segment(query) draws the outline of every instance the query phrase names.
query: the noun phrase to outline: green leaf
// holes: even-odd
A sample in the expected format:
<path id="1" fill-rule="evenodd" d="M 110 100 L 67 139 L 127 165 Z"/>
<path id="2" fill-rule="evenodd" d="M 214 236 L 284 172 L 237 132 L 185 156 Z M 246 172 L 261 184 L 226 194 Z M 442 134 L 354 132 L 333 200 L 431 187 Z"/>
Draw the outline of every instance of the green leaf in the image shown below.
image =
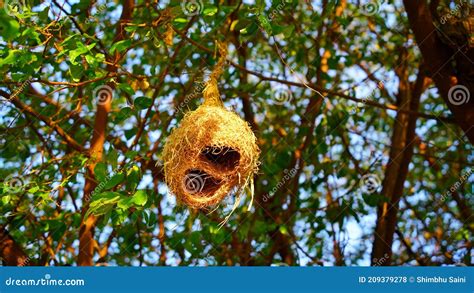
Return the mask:
<path id="1" fill-rule="evenodd" d="M 48 6 L 46 6 L 43 10 L 38 13 L 38 16 L 41 21 L 46 22 L 49 20 L 49 16 L 48 18 L 50 7 Z"/>
<path id="2" fill-rule="evenodd" d="M 133 24 L 126 24 L 128 25 L 124 27 L 125 31 L 132 33 L 136 31 L 138 28 L 138 26 Z"/>
<path id="3" fill-rule="evenodd" d="M 3 58 L 4 59 L 0 58 L 0 66 L 12 64 L 14 64 L 16 61 L 17 52 L 21 52 L 18 50 L 10 50 L 8 53 L 7 57 Z"/>
<path id="4" fill-rule="evenodd" d="M 218 8 L 215 6 L 208 6 L 210 7 L 207 7 L 203 10 L 203 14 L 209 16 L 215 15 L 218 11 Z"/>
<path id="5" fill-rule="evenodd" d="M 131 84 L 125 83 L 121 83 L 117 85 L 117 88 L 122 90 L 129 95 L 134 95 L 135 91 L 133 89 L 130 85 Z"/>
<path id="6" fill-rule="evenodd" d="M 277 35 L 283 32 L 286 27 L 287 26 L 281 26 L 277 24 L 273 23 L 271 25 L 273 33 L 275 34 L 273 35 Z"/>
<path id="7" fill-rule="evenodd" d="M 257 17 L 260 25 L 261 25 L 268 35 L 272 35 L 272 29 L 268 19 L 265 15 L 261 14 L 260 13 Z"/>
<path id="8" fill-rule="evenodd" d="M 240 33 L 244 35 L 248 35 L 250 36 L 254 34 L 259 28 L 259 27 L 256 22 L 252 22 L 250 25 L 240 30 Z"/>
<path id="9" fill-rule="evenodd" d="M 179 23 L 187 23 L 188 21 L 187 19 L 183 18 L 178 18 L 174 19 L 174 22 Z"/>
<path id="10" fill-rule="evenodd" d="M 122 52 L 129 47 L 130 47 L 132 40 L 128 39 L 127 40 L 123 40 L 113 44 L 109 51 L 112 54 L 116 52 Z"/>
<path id="11" fill-rule="evenodd" d="M 54 223 L 49 225 L 52 233 L 51 232 L 51 237 L 52 237 L 54 241 L 59 241 L 63 236 L 67 229 L 67 224 L 62 221 L 54 221 Z"/>
<path id="12" fill-rule="evenodd" d="M 125 174 L 121 173 L 117 173 L 119 174 L 114 174 L 110 180 L 106 181 L 105 185 L 103 187 L 104 190 L 107 190 L 112 188 L 116 186 L 122 182 L 125 178 Z"/>
<path id="13" fill-rule="evenodd" d="M 128 151 L 125 153 L 125 157 L 129 159 L 134 160 L 135 158 L 138 154 L 138 152 L 136 151 Z M 134 168 L 137 166 L 132 167 Z"/>
<path id="14" fill-rule="evenodd" d="M 101 53 L 97 53 L 95 56 L 96 62 L 101 63 L 103 63 L 105 60 L 105 55 Z"/>
<path id="15" fill-rule="evenodd" d="M 132 115 L 133 111 L 130 107 L 125 107 L 121 109 L 120 110 L 116 116 L 116 122 L 120 122 L 128 118 Z"/>
<path id="16" fill-rule="evenodd" d="M 155 226 L 157 222 L 157 217 L 155 213 L 153 212 L 149 212 L 149 213 L 147 212 L 146 214 L 148 215 L 146 223 L 148 227 L 155 227 Z M 145 214 L 145 210 L 144 213 Z"/>
<path id="17" fill-rule="evenodd" d="M 97 43 L 93 43 L 87 46 L 84 46 L 81 42 L 77 42 L 76 44 L 77 48 L 74 50 L 69 51 L 69 55 L 70 61 L 73 65 L 77 65 L 79 63 L 76 61 L 77 57 L 78 57 L 90 51 L 96 44 Z"/>
<path id="18" fill-rule="evenodd" d="M 290 26 L 286 26 L 283 30 L 283 36 L 284 34 L 285 38 L 287 38 L 291 37 L 295 29 L 295 26 L 293 25 L 288 25 Z"/>
<path id="19" fill-rule="evenodd" d="M 364 200 L 364 202 L 368 205 L 372 207 L 376 207 L 381 201 L 381 197 L 376 194 L 365 194 L 365 192 L 362 196 Z"/>
<path id="20" fill-rule="evenodd" d="M 140 180 L 140 168 L 135 165 L 131 167 L 127 173 L 127 183 L 129 187 L 129 190 L 134 190 L 137 186 Z"/>
<path id="21" fill-rule="evenodd" d="M 112 211 L 111 216 L 113 225 L 119 225 L 123 223 L 128 218 L 128 214 L 127 209 L 116 209 Z"/>
<path id="22" fill-rule="evenodd" d="M 152 104 L 152 99 L 144 96 L 140 97 L 139 97 L 134 100 L 134 104 L 137 108 L 141 110 L 149 108 Z"/>
<path id="23" fill-rule="evenodd" d="M 106 158 L 107 156 L 107 162 L 111 165 L 113 169 L 117 169 L 118 160 L 119 156 L 118 152 L 115 148 L 111 147 L 107 153 Z"/>
<path id="24" fill-rule="evenodd" d="M 76 64 L 78 65 L 71 65 L 69 69 L 69 73 L 70 73 L 73 80 L 73 81 L 78 82 L 82 77 L 84 73 L 84 67 L 80 64 Z"/>
<path id="25" fill-rule="evenodd" d="M 103 192 L 96 194 L 94 194 L 91 199 L 91 203 L 95 201 L 99 201 L 108 202 L 118 196 L 119 197 L 123 196 L 122 195 L 122 194 L 118 192 L 106 191 L 107 192 Z"/>
<path id="26" fill-rule="evenodd" d="M 77 34 L 72 34 L 68 37 L 61 43 L 60 44 L 61 46 L 66 47 L 70 45 L 75 39 L 75 38 L 80 36 L 80 34 L 75 33 Z"/>
<path id="27" fill-rule="evenodd" d="M 6 205 L 10 203 L 11 198 L 12 197 L 8 195 L 4 195 L 1 200 L 2 200 L 3 205 Z"/>
<path id="28" fill-rule="evenodd" d="M 133 196 L 133 200 L 136 205 L 143 206 L 146 204 L 148 198 L 147 195 L 146 191 L 142 190 L 138 190 Z"/>
<path id="29" fill-rule="evenodd" d="M 111 211 L 117 203 L 118 203 L 122 196 L 120 193 L 114 192 L 105 192 L 93 196 L 88 210 L 85 216 L 85 218 L 92 214 L 97 216 L 105 214 Z"/>
<path id="30" fill-rule="evenodd" d="M 78 213 L 72 215 L 72 227 L 79 228 L 81 224 L 81 215 Z"/>
<path id="31" fill-rule="evenodd" d="M 2 15 L 1 17 L 0 15 L 0 35 L 4 40 L 9 41 L 13 41 L 19 34 L 19 23 L 14 19 L 8 16 L 6 16 Z"/>
<path id="32" fill-rule="evenodd" d="M 134 205 L 134 201 L 133 197 L 124 197 L 118 202 L 117 207 L 123 210 L 127 210 Z"/>
<path id="33" fill-rule="evenodd" d="M 28 193 L 35 193 L 36 192 L 40 189 L 39 186 L 35 186 L 33 187 L 28 190 Z"/>
<path id="34" fill-rule="evenodd" d="M 135 127 L 124 131 L 125 136 L 127 139 L 131 139 L 132 137 L 136 135 L 137 131 L 137 127 L 136 129 Z"/>
<path id="35" fill-rule="evenodd" d="M 95 65 L 97 62 L 96 58 L 92 55 L 85 55 L 86 62 L 90 65 Z"/>
<path id="36" fill-rule="evenodd" d="M 98 181 L 105 181 L 107 177 L 107 167 L 105 163 L 101 162 L 100 162 L 95 166 L 94 171 L 95 176 Z"/>
<path id="37" fill-rule="evenodd" d="M 280 233 L 284 235 L 287 235 L 288 234 L 288 230 L 286 226 L 282 225 L 279 227 L 279 229 Z"/>

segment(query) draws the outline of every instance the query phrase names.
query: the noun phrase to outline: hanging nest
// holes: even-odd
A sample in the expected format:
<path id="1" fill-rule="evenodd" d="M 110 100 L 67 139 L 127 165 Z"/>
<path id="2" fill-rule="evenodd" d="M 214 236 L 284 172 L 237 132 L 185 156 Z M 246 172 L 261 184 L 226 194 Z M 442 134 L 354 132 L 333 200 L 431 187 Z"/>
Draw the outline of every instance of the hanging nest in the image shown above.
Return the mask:
<path id="1" fill-rule="evenodd" d="M 163 153 L 165 180 L 172 193 L 176 195 L 179 201 L 194 208 L 200 208 L 212 206 L 218 203 L 235 187 L 239 189 L 245 187 L 249 179 L 257 171 L 259 150 L 257 146 L 255 136 L 246 122 L 241 119 L 238 115 L 219 106 L 212 106 L 202 105 L 197 110 L 187 113 L 181 122 L 180 126 L 174 130 L 168 138 Z"/>
<path id="2" fill-rule="evenodd" d="M 178 201 L 196 209 L 208 208 L 219 203 L 231 192 L 239 193 L 249 184 L 253 192 L 253 176 L 258 168 L 258 162 L 259 150 L 255 136 L 248 123 L 243 120 L 235 113 L 224 108 L 218 92 L 216 79 L 221 70 L 218 63 L 217 68 L 211 75 L 210 80 L 204 90 L 204 103 L 194 111 L 186 113 L 179 127 L 174 129 L 168 138 L 164 147 L 163 154 L 165 180 L 171 192 L 177 197 Z M 225 54 L 221 54 L 221 66 L 223 58 L 225 62 Z"/>

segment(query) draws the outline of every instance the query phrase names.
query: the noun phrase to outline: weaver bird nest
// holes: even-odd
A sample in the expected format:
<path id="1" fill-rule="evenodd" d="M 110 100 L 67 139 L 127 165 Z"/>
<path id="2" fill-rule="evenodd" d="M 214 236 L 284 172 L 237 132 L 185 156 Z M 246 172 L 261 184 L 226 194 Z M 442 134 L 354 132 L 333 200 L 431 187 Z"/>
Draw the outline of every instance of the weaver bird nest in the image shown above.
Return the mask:
<path id="1" fill-rule="evenodd" d="M 229 193 L 242 191 L 252 180 L 254 174 L 258 168 L 258 160 L 259 150 L 255 136 L 248 124 L 235 113 L 228 110 L 218 103 L 205 103 L 194 111 L 186 113 L 179 127 L 174 129 L 168 138 L 164 148 L 163 155 L 165 179 L 170 191 L 177 197 L 178 201 L 194 208 L 201 209 L 215 205 L 224 199 Z"/>

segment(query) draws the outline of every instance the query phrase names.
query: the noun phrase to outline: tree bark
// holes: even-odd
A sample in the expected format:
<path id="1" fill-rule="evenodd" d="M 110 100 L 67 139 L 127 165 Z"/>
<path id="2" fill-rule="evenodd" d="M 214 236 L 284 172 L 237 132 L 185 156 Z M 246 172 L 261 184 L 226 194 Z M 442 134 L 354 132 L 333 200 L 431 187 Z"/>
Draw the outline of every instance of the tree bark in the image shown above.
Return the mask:
<path id="1" fill-rule="evenodd" d="M 410 116 L 406 113 L 398 112 L 394 124 L 394 128 L 392 136 L 392 147 L 390 151 L 390 158 L 386 168 L 384 180 L 383 181 L 382 194 L 384 201 L 378 205 L 376 226 L 374 234 L 374 241 L 371 258 L 372 265 L 379 264 L 386 266 L 391 264 L 393 238 L 397 222 L 399 206 L 399 202 L 403 194 L 404 187 L 404 183 L 408 174 L 408 167 L 412 157 L 414 144 L 416 124 L 417 116 Z M 400 81 L 397 98 L 400 108 L 417 111 L 419 104 L 421 95 L 426 87 L 427 79 L 425 76 L 424 69 L 420 68 L 417 79 L 414 85 L 408 83 L 408 73 L 406 66 L 402 65 L 402 68 L 396 70 Z M 399 59 L 405 59 L 407 52 L 403 52 Z"/>
<path id="2" fill-rule="evenodd" d="M 91 161 L 87 168 L 87 172 L 84 191 L 82 214 L 83 218 L 79 232 L 79 251 L 77 264 L 80 266 L 89 266 L 93 265 L 94 244 L 95 244 L 94 235 L 94 230 L 97 220 L 95 216 L 91 215 L 87 218 L 84 217 L 89 207 L 89 202 L 91 195 L 97 184 L 94 174 L 94 169 L 96 165 L 102 158 L 104 142 L 106 138 L 106 130 L 108 119 L 108 114 L 111 108 L 112 97 L 104 101 L 97 103 L 97 111 L 94 124 L 93 135 L 91 140 L 90 153 Z M 124 0 L 122 14 L 118 24 L 116 36 L 113 42 L 117 42 L 124 39 L 125 32 L 124 29 L 124 24 L 130 21 L 134 5 L 134 0 Z M 109 60 L 115 64 L 122 58 L 118 52 L 114 55 L 114 60 Z M 116 72 L 118 67 L 110 65 L 107 68 L 109 72 Z M 109 86 L 114 90 L 114 84 L 110 82 Z"/>
<path id="3" fill-rule="evenodd" d="M 430 76 L 434 81 L 438 89 L 441 96 L 454 116 L 457 123 L 463 130 L 470 143 L 474 145 L 474 96 L 474 82 L 473 78 L 469 72 L 472 67 L 472 63 L 474 59 L 474 49 L 472 48 L 464 52 L 465 48 L 459 48 L 456 52 L 440 40 L 437 30 L 433 22 L 434 19 L 426 0 L 404 0 L 404 5 L 408 16 L 409 22 L 414 34 Z M 465 103 L 458 105 L 453 104 L 449 97 L 449 92 L 452 87 L 457 85 L 461 85 L 466 87 L 469 91 L 470 99 Z"/>
<path id="4" fill-rule="evenodd" d="M 5 227 L 0 226 L 0 257 L 4 265 L 9 266 L 28 266 L 32 265 L 30 259 L 19 245 L 15 241 L 9 234 Z"/>

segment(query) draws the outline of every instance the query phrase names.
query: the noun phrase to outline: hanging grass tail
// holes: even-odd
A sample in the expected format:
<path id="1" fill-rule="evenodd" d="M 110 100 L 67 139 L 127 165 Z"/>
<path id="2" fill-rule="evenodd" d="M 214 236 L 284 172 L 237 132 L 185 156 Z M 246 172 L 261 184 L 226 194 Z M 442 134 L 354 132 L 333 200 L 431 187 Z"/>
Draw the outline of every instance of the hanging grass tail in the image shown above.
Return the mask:
<path id="1" fill-rule="evenodd" d="M 223 107 L 223 105 L 218 88 L 218 78 L 222 75 L 226 60 L 227 56 L 227 46 L 223 43 L 217 42 L 217 46 L 219 51 L 220 56 L 218 61 L 214 69 L 210 75 L 209 79 L 203 92 L 204 101 L 203 105 L 215 106 L 219 106 Z"/>

